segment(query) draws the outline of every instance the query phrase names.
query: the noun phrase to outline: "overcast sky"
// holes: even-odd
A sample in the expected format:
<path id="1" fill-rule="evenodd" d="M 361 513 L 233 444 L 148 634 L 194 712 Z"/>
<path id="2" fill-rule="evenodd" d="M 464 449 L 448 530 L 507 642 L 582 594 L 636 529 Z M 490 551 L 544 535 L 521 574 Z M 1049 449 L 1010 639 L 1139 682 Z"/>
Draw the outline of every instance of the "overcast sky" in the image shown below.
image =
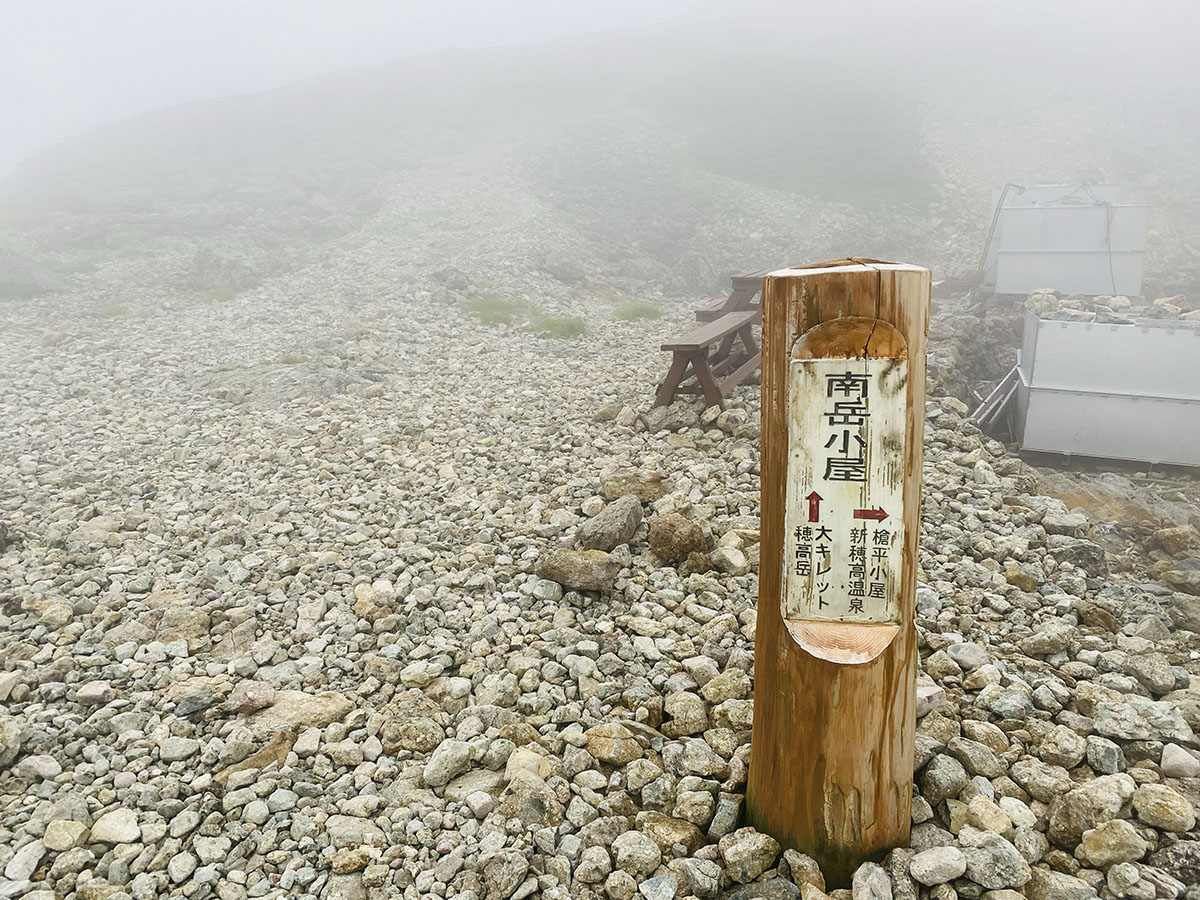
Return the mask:
<path id="1" fill-rule="evenodd" d="M 241 92 L 254 92 L 333 70 L 380 63 L 403 56 L 447 48 L 519 43 L 669 17 L 688 7 L 692 0 L 518 0 L 147 0 L 0 0 L 0 174 L 34 151 L 94 126 L 168 105 Z"/>
<path id="2" fill-rule="evenodd" d="M 569 34 L 672 19 L 680 29 L 707 19 L 725 39 L 746 44 L 748 65 L 753 65 L 755 41 L 744 30 L 794 40 L 802 48 L 870 45 L 906 65 L 944 66 L 950 79 L 956 69 L 992 55 L 1012 66 L 1047 67 L 1072 57 L 1071 78 L 1144 85 L 1151 91 L 1179 92 L 1181 104 L 1194 103 L 1199 67 L 1193 45 L 1200 26 L 1200 5 L 1191 0 L 889 0 L 848 0 L 835 4 L 811 0 L 243 0 L 0 0 L 0 176 L 33 152 L 92 127 L 164 106 L 237 93 L 255 92 L 324 73 L 448 48 L 524 43 Z"/>

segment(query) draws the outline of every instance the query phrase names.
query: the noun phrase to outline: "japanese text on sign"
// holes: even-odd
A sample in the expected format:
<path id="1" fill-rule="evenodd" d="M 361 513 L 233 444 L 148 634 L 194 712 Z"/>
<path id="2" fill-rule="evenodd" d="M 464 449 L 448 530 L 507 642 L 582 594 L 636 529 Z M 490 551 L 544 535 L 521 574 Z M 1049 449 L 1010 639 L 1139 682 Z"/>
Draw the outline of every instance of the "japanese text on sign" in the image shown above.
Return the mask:
<path id="1" fill-rule="evenodd" d="M 784 611 L 786 618 L 856 622 L 890 622 L 896 620 L 903 539 L 902 489 L 907 362 L 893 359 L 820 359 L 791 361 L 789 444 L 784 573 Z"/>

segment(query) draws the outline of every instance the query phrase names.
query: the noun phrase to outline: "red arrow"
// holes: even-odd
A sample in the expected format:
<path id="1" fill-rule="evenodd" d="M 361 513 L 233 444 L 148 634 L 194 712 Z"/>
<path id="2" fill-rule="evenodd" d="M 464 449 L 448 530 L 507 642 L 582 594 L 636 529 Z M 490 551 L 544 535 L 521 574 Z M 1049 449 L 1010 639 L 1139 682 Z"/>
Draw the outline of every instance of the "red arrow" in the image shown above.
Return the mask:
<path id="1" fill-rule="evenodd" d="M 853 518 L 858 519 L 872 519 L 878 521 L 882 521 L 888 518 L 888 513 L 881 508 L 874 508 L 872 509 L 855 509 L 853 512 Z"/>
<path id="2" fill-rule="evenodd" d="M 819 508 L 822 498 L 815 490 L 806 497 L 809 503 L 809 522 L 817 522 L 819 518 Z"/>

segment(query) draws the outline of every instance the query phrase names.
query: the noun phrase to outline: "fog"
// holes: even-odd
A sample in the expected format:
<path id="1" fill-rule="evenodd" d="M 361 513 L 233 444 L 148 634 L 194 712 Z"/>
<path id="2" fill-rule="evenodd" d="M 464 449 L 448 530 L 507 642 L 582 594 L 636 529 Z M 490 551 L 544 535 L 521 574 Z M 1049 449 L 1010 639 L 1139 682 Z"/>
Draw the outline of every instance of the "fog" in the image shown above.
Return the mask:
<path id="1" fill-rule="evenodd" d="M 925 2 L 900 5 L 860 3 L 837 11 L 815 4 L 750 3 L 733 13 L 718 6 L 681 0 L 571 4 L 532 2 L 504 5 L 468 0 L 440 3 L 392 3 L 381 0 L 354 0 L 349 3 L 221 0 L 200 4 L 120 0 L 104 3 L 58 1 L 39 4 L 10 3 L 0 41 L 0 76 L 6 86 L 0 105 L 6 136 L 0 155 L 1 172 L 35 151 L 94 126 L 164 106 L 238 93 L 251 93 L 325 73 L 453 47 L 478 47 L 538 42 L 567 34 L 670 21 L 670 30 L 712 26 L 750 41 L 786 36 L 836 52 L 837 47 L 877 46 L 883 55 L 907 66 L 949 66 L 1001 57 L 1009 63 L 1054 67 L 1065 59 L 1086 68 L 1088 79 L 1134 81 L 1148 89 L 1189 98 L 1197 71 L 1186 41 L 1199 16 L 1192 5 L 1180 2 L 1149 3 L 1134 17 L 1125 3 L 990 4 Z"/>
<path id="2" fill-rule="evenodd" d="M 524 4 L 518 14 L 500 5 L 472 0 L 437 3 L 395 3 L 378 0 L 294 3 L 278 0 L 247 3 L 225 0 L 196 4 L 126 0 L 100 4 L 79 0 L 38 4 L 10 3 L 0 41 L 0 76 L 7 87 L 0 98 L 0 117 L 7 135 L 0 160 L 2 171 L 37 149 L 103 123 L 178 103 L 266 89 L 324 73 L 451 47 L 474 47 L 538 41 L 569 33 L 613 27 L 631 21 L 654 21 L 681 7 L 681 2 L 646 4 L 623 2 L 583 5 L 542 2 Z"/>
<path id="3" fill-rule="evenodd" d="M 0 46 L 0 898 L 252 900 L 749 900 L 1200 900 L 1200 513 L 1200 6 L 1179 2 L 497 2 L 53 0 L 2 5 Z"/>

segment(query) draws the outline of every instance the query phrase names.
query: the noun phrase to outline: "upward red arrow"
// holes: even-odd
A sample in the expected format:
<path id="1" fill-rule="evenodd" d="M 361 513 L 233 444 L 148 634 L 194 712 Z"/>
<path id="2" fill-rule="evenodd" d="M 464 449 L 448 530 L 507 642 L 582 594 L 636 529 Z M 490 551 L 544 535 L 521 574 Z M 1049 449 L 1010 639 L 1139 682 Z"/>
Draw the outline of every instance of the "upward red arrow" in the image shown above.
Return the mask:
<path id="1" fill-rule="evenodd" d="M 819 518 L 819 508 L 822 498 L 815 490 L 806 497 L 809 503 L 809 522 L 817 522 Z"/>
<path id="2" fill-rule="evenodd" d="M 853 512 L 853 518 L 858 519 L 870 519 L 878 521 L 882 521 L 888 518 L 888 513 L 881 508 L 873 508 L 871 509 L 855 509 Z"/>

